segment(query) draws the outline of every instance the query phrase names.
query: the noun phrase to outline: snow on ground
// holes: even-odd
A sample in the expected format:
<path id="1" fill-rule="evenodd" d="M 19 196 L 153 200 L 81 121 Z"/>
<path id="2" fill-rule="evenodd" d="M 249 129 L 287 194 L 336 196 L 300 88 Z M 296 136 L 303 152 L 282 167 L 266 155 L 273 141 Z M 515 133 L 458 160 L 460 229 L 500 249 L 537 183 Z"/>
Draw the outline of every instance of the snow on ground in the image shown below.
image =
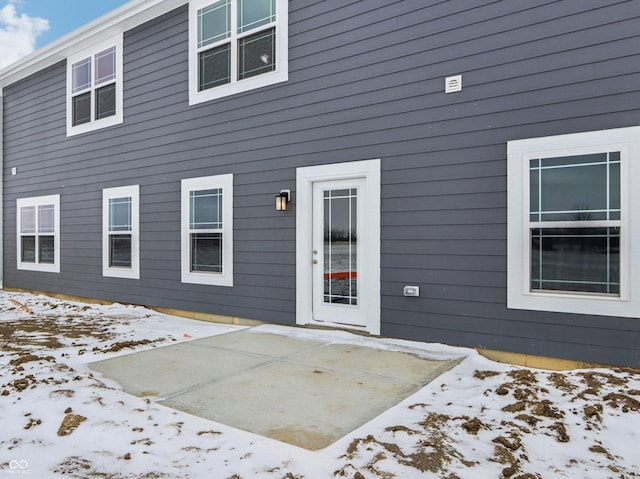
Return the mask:
<path id="1" fill-rule="evenodd" d="M 511 478 L 516 479 L 583 478 L 640 478 L 640 371 L 621 369 L 588 369 L 561 373 L 515 367 L 492 362 L 467 349 L 366 338 L 345 333 L 264 326 L 272 332 L 304 337 L 320 336 L 340 342 L 402 350 L 412 345 L 435 359 L 465 358 L 457 367 L 440 377 L 409 398 L 327 448 L 312 452 L 190 415 L 123 392 L 116 383 L 90 371 L 87 363 L 158 346 L 229 332 L 240 328 L 170 317 L 141 307 L 118 305 L 90 305 L 19 293 L 0 292 L 0 478 L 25 476 L 37 478 L 264 478 L 286 479 L 307 478 Z"/>

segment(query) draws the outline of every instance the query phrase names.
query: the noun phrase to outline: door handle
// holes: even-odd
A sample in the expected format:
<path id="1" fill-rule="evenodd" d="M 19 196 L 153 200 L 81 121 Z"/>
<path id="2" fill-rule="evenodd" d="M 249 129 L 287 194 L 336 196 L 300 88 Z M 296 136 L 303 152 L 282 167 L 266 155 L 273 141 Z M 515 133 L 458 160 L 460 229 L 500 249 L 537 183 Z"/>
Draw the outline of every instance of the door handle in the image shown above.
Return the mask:
<path id="1" fill-rule="evenodd" d="M 318 260 L 316 259 L 314 259 L 313 262 L 313 264 L 318 264 Z"/>

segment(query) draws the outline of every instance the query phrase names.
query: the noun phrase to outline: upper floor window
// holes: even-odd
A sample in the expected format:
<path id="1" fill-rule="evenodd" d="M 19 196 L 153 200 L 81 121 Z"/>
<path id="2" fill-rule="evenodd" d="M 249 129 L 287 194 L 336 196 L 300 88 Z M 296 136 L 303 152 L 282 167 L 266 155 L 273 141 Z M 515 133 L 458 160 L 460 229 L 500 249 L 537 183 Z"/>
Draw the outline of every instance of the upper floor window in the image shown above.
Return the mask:
<path id="1" fill-rule="evenodd" d="M 71 56 L 67 59 L 67 136 L 74 135 L 121 123 L 123 119 L 122 104 L 122 35 L 113 38 L 79 54 Z"/>
<path id="2" fill-rule="evenodd" d="M 59 211 L 60 199 L 59 195 L 37 197 L 17 199 L 17 269 L 25 270 L 60 273 L 60 243 L 59 239 L 60 231 L 60 222 Z"/>
<path id="3" fill-rule="evenodd" d="M 634 273 L 640 269 L 640 254 L 631 247 L 640 240 L 640 210 L 634 207 L 640 200 L 640 189 L 631 187 L 640 180 L 640 127 L 636 127 L 512 141 L 508 143 L 508 269 L 507 276 L 508 308 L 627 317 L 640 317 L 640 278 Z"/>
<path id="4" fill-rule="evenodd" d="M 140 277 L 139 258 L 139 185 L 103 189 L 103 276 L 137 279 Z"/>
<path id="5" fill-rule="evenodd" d="M 233 174 L 186 179 L 182 180 L 181 189 L 181 246 L 182 282 L 226 286 L 233 286 Z"/>
<path id="6" fill-rule="evenodd" d="M 288 1 L 281 0 L 192 0 L 190 4 L 190 103 L 193 104 L 288 80 Z"/>

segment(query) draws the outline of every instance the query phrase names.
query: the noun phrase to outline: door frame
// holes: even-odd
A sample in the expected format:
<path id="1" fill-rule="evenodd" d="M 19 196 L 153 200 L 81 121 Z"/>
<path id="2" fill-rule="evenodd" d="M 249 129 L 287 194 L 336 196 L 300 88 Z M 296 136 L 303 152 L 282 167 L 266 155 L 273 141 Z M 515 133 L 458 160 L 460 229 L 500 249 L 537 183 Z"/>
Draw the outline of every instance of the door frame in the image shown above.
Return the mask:
<path id="1" fill-rule="evenodd" d="M 373 335 L 380 335 L 380 184 L 381 172 L 379 159 L 366 160 L 298 168 L 296 172 L 296 325 L 320 325 L 344 329 L 354 329 L 368 332 Z M 312 244 L 313 184 L 316 182 L 349 179 L 362 177 L 365 181 L 364 190 L 361 195 L 366 214 L 366 231 L 358 233 L 363 245 L 363 256 L 358 275 L 365 275 L 371 281 L 367 291 L 359 291 L 362 295 L 359 302 L 367 318 L 365 327 L 347 325 L 339 323 L 317 322 L 313 318 Z"/>

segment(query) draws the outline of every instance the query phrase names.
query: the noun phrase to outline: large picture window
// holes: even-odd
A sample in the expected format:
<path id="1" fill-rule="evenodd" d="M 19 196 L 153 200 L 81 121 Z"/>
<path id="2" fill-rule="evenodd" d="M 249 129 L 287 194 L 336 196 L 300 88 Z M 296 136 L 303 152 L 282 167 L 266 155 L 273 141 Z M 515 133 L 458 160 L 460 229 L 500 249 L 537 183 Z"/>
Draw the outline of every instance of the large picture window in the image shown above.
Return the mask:
<path id="1" fill-rule="evenodd" d="M 140 277 L 139 258 L 139 185 L 103 189 L 103 276 L 137 279 Z"/>
<path id="2" fill-rule="evenodd" d="M 288 2 L 284 0 L 192 0 L 190 4 L 190 100 L 192 104 L 287 80 L 288 76 L 287 31 L 287 16 Z"/>
<path id="3" fill-rule="evenodd" d="M 120 35 L 91 49 L 69 57 L 67 61 L 67 132 L 68 136 L 86 132 L 120 123 L 122 122 L 122 36 Z"/>
<path id="4" fill-rule="evenodd" d="M 182 181 L 182 282 L 228 286 L 233 286 L 233 205 L 233 175 L 221 175 L 200 178 L 186 179 Z"/>
<path id="5" fill-rule="evenodd" d="M 513 308 L 615 316 L 640 317 L 640 279 L 637 275 L 640 257 L 631 246 L 640 239 L 640 210 L 631 206 L 639 204 L 640 158 L 640 127 L 512 141 L 508 145 L 508 307 Z"/>
<path id="6" fill-rule="evenodd" d="M 59 232 L 60 228 L 59 207 L 59 195 L 17 199 L 17 269 L 60 273 L 60 257 Z"/>

